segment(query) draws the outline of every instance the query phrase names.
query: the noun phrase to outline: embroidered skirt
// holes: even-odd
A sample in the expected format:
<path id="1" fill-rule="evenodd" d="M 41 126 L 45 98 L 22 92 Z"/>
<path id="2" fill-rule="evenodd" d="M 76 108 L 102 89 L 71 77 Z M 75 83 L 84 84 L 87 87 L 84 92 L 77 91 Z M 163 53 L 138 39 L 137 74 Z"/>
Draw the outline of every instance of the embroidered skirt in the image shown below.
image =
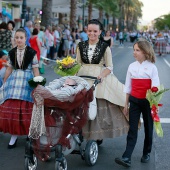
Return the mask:
<path id="1" fill-rule="evenodd" d="M 12 99 L 8 99 L 10 100 L 6 100 L 3 104 L 0 105 L 0 131 L 5 133 L 9 133 L 13 135 L 28 135 L 31 118 L 32 113 L 33 103 L 27 101 Z"/>
<path id="2" fill-rule="evenodd" d="M 104 99 L 97 99 L 97 115 L 95 119 L 96 120 L 89 120 L 88 122 L 83 129 L 83 136 L 87 139 L 92 139 L 97 140 L 95 139 L 113 138 L 118 137 L 124 134 L 127 134 L 129 127 L 128 121 L 127 120 L 122 112 L 122 110 L 123 108 L 117 105 L 113 104 L 108 101 Z"/>

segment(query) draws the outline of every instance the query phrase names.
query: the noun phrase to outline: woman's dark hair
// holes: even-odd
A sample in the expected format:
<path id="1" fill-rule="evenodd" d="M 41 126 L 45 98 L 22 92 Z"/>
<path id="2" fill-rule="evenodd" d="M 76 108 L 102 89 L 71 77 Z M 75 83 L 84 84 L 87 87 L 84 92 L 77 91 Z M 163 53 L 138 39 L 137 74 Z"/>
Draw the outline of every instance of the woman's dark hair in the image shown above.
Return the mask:
<path id="1" fill-rule="evenodd" d="M 32 34 L 33 35 L 38 35 L 38 29 L 36 28 L 34 28 Z"/>
<path id="2" fill-rule="evenodd" d="M 0 28 L 3 29 L 8 29 L 7 24 L 8 23 L 3 22 L 0 24 Z"/>
<path id="3" fill-rule="evenodd" d="M 10 24 L 11 24 L 14 30 L 15 27 L 15 23 L 11 20 L 9 21 L 8 21 L 7 25 Z"/>
<path id="4" fill-rule="evenodd" d="M 15 35 L 17 32 L 21 32 L 25 34 L 25 37 L 27 37 L 27 33 L 25 29 L 24 28 L 20 28 L 16 30 Z"/>
<path id="5" fill-rule="evenodd" d="M 100 30 L 103 30 L 103 26 L 101 22 L 100 21 L 96 19 L 91 19 L 93 20 L 89 20 L 88 25 L 91 24 L 99 25 Z"/>

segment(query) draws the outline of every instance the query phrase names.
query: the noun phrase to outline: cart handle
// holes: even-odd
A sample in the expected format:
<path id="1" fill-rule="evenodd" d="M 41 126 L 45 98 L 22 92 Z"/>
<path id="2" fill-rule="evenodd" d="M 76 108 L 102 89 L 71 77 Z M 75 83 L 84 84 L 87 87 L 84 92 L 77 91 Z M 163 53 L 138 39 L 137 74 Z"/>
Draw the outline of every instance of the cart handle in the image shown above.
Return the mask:
<path id="1" fill-rule="evenodd" d="M 94 89 L 97 85 L 97 84 L 101 83 L 101 79 L 97 79 L 97 77 L 91 76 L 81 76 L 79 77 L 85 78 L 94 79 L 95 80 L 93 84 Z"/>

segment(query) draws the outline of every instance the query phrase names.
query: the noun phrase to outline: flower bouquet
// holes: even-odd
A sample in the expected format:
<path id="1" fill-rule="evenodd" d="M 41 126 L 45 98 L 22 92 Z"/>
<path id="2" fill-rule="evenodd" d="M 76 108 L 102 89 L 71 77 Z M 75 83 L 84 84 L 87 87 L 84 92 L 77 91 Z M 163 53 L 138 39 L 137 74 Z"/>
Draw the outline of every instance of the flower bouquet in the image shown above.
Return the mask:
<path id="1" fill-rule="evenodd" d="M 163 132 L 162 127 L 160 121 L 160 119 L 158 113 L 159 112 L 158 107 L 163 105 L 158 103 L 160 102 L 160 101 L 164 92 L 168 91 L 170 89 L 165 89 L 163 85 L 158 86 L 160 87 L 152 87 L 151 89 L 147 90 L 146 97 L 147 100 L 149 101 L 151 109 L 151 113 L 154 123 L 155 130 L 157 134 L 159 137 L 163 137 Z"/>
<path id="2" fill-rule="evenodd" d="M 34 77 L 32 79 L 28 80 L 28 82 L 30 86 L 30 87 L 35 88 L 38 86 L 36 85 L 40 85 L 44 86 L 46 82 L 46 78 L 44 78 L 41 76 L 38 76 Z"/>
<path id="3" fill-rule="evenodd" d="M 57 60 L 57 62 L 56 60 L 57 64 L 54 68 L 55 73 L 61 76 L 72 76 L 76 74 L 79 70 L 81 66 L 79 65 L 81 64 L 76 63 L 75 59 L 74 59 L 70 56 L 68 56 L 62 60 Z"/>

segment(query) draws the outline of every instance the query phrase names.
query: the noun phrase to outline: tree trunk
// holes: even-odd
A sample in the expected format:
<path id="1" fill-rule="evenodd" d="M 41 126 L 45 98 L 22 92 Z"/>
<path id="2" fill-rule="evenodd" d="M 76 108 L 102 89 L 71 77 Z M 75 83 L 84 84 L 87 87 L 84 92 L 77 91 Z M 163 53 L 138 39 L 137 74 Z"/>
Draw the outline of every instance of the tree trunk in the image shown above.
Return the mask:
<path id="1" fill-rule="evenodd" d="M 76 28 L 77 24 L 76 20 L 76 16 L 77 4 L 77 0 L 71 0 L 70 3 L 70 27 L 72 28 Z"/>
<path id="2" fill-rule="evenodd" d="M 59 24 L 62 24 L 63 16 L 63 14 L 61 13 L 59 13 Z"/>
<path id="3" fill-rule="evenodd" d="M 88 9 L 88 21 L 92 19 L 92 6 L 93 6 L 91 2 L 89 2 Z"/>
<path id="4" fill-rule="evenodd" d="M 110 15 L 106 14 L 106 30 L 109 30 L 109 16 Z"/>
<path id="5" fill-rule="evenodd" d="M 103 11 L 100 7 L 99 9 L 99 20 L 102 24 L 103 22 Z"/>
<path id="6" fill-rule="evenodd" d="M 117 27 L 116 20 L 115 16 L 113 16 L 113 17 L 113 22 L 112 20 L 113 24 L 113 29 L 115 32 Z"/>
<path id="7" fill-rule="evenodd" d="M 51 25 L 52 11 L 52 0 L 42 0 L 42 12 L 43 10 L 42 15 L 42 20 L 41 25 L 45 26 L 46 27 L 50 25 Z"/>

